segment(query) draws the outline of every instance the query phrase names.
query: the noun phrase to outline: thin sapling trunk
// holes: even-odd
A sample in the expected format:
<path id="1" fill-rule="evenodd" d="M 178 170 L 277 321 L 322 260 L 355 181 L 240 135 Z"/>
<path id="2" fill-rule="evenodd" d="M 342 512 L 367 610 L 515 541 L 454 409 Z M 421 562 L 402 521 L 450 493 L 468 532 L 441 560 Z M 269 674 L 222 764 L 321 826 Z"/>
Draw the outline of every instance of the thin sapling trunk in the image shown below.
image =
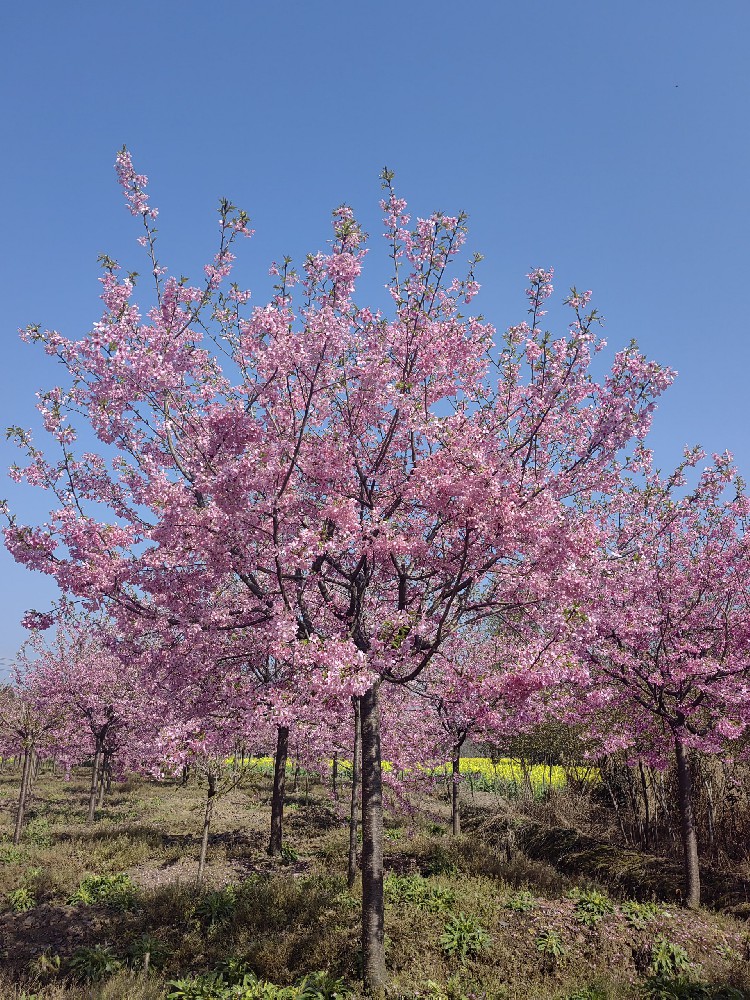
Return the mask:
<path id="1" fill-rule="evenodd" d="M 25 747 L 23 755 L 22 762 L 21 784 L 19 793 L 18 808 L 15 824 L 13 839 L 13 844 L 18 845 L 22 834 L 29 795 L 31 780 L 31 774 L 33 750 L 29 747 Z"/>
<path id="2" fill-rule="evenodd" d="M 199 863 L 196 880 L 198 884 L 202 883 L 205 866 L 207 850 L 209 839 L 212 816 L 216 791 L 216 776 L 213 771 L 209 771 L 208 776 L 208 784 L 204 815 Z"/>

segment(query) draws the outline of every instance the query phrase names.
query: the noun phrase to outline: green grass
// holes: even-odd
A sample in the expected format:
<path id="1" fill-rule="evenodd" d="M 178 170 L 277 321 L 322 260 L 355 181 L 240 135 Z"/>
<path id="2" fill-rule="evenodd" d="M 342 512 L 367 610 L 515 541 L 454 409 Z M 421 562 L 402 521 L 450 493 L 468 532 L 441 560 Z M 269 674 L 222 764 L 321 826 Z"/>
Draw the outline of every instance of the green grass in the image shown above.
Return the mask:
<path id="1" fill-rule="evenodd" d="M 82 823 L 88 774 L 81 770 L 70 783 L 43 774 L 34 792 L 35 833 L 16 849 L 9 844 L 11 815 L 0 815 L 0 897 L 7 947 L 0 986 L 2 1000 L 80 1000 L 155 1000 L 167 997 L 169 980 L 208 989 L 210 981 L 232 990 L 228 967 L 253 976 L 253 997 L 304 996 L 302 983 L 338 982 L 358 996 L 360 899 L 358 886 L 350 893 L 345 882 L 347 826 L 318 783 L 288 813 L 287 834 L 296 858 L 288 863 L 266 856 L 269 785 L 256 780 L 218 800 L 204 888 L 194 884 L 204 789 L 198 785 L 159 784 L 134 780 L 116 791 L 93 828 Z M 673 902 L 638 903 L 622 882 L 603 868 L 595 876 L 576 867 L 573 847 L 568 844 L 564 869 L 517 847 L 511 852 L 482 825 L 491 815 L 477 808 L 461 838 L 445 834 L 446 806 L 433 798 L 426 819 L 393 815 L 386 841 L 386 950 L 395 998 L 470 999 L 621 1000 L 679 992 L 735 1000 L 730 988 L 750 994 L 748 925 L 723 913 L 682 911 Z M 0 794 L 13 798 L 15 775 L 0 773 Z M 14 914 L 11 898 L 32 906 Z M 674 966 L 671 983 L 663 974 L 670 960 Z"/>

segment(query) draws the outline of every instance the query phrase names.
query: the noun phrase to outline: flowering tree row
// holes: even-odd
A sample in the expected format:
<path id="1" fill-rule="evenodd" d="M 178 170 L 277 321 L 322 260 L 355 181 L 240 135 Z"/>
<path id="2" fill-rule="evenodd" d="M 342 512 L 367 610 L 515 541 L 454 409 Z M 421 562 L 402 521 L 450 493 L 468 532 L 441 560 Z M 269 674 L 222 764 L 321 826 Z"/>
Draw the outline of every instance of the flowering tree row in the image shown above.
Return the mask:
<path id="1" fill-rule="evenodd" d="M 647 735 L 657 754 L 670 744 L 685 775 L 685 747 L 715 748 L 745 726 L 746 500 L 723 501 L 732 473 L 728 460 L 719 460 L 687 499 L 678 476 L 664 482 L 650 470 L 643 445 L 656 403 L 674 375 L 631 346 L 617 354 L 601 382 L 591 375 L 592 356 L 603 349 L 587 293 L 569 293 L 570 327 L 556 338 L 542 326 L 553 275 L 540 269 L 529 274 L 528 318 L 502 334 L 468 310 L 479 289 L 472 261 L 463 276 L 452 273 L 466 233 L 465 217 L 434 214 L 413 223 L 384 171 L 384 238 L 391 264 L 388 303 L 380 309 L 358 305 L 354 291 L 367 254 L 367 238 L 346 205 L 334 211 L 330 249 L 307 257 L 299 275 L 289 263 L 271 268 L 277 282 L 271 302 L 252 307 L 250 292 L 230 282 L 236 242 L 251 233 L 247 216 L 223 200 L 219 214 L 219 246 L 200 286 L 171 276 L 157 257 L 156 213 L 125 149 L 116 167 L 131 213 L 140 220 L 152 285 L 136 304 L 136 277 L 104 257 L 103 315 L 78 341 L 31 326 L 23 335 L 61 362 L 68 380 L 40 397 L 40 411 L 54 447 L 40 448 L 25 430 L 13 431 L 27 460 L 12 475 L 49 491 L 55 502 L 46 525 L 24 525 L 11 517 L 5 542 L 19 562 L 54 577 L 63 593 L 106 617 L 119 658 L 143 672 L 142 690 L 166 692 L 178 727 L 213 718 L 220 733 L 228 719 L 274 719 L 277 739 L 277 810 L 283 798 L 283 763 L 292 725 L 332 718 L 343 751 L 356 714 L 361 742 L 364 979 L 375 990 L 386 984 L 383 937 L 382 752 L 397 695 L 430 703 L 455 754 L 473 728 L 520 723 L 552 705 L 590 715 L 594 727 L 636 745 Z M 412 759 L 423 754 L 418 731 L 395 728 L 388 754 Z M 683 823 L 687 857 L 692 857 L 688 808 Z"/>

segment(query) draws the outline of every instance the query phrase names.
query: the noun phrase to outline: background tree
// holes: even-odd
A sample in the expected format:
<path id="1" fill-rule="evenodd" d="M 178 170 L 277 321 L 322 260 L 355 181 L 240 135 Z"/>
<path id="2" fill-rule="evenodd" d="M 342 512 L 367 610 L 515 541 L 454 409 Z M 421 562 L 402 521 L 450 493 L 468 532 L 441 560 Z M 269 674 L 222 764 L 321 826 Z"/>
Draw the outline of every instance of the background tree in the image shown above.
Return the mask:
<path id="1" fill-rule="evenodd" d="M 750 552 L 746 533 L 750 503 L 729 456 L 714 456 L 713 464 L 704 469 L 694 490 L 686 491 L 686 473 L 706 457 L 698 449 L 691 451 L 676 472 L 666 479 L 650 469 L 647 452 L 644 484 L 625 483 L 617 496 L 608 500 L 604 514 L 605 534 L 597 576 L 592 574 L 593 596 L 587 610 L 587 627 L 582 631 L 583 655 L 591 670 L 590 704 L 599 714 L 603 750 L 635 746 L 640 756 L 655 762 L 675 761 L 684 859 L 685 901 L 688 906 L 700 905 L 700 880 L 698 849 L 692 801 L 691 749 L 718 754 L 748 727 L 750 704 Z"/>

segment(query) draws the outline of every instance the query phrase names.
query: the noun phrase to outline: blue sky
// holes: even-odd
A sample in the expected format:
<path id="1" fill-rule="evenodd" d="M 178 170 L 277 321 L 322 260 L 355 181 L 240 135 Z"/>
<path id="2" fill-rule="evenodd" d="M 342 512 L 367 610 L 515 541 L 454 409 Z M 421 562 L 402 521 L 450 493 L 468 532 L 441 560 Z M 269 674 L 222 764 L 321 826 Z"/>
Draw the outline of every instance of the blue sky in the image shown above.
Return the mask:
<path id="1" fill-rule="evenodd" d="M 372 234 L 379 233 L 379 170 L 387 163 L 414 215 L 465 210 L 470 214 L 470 248 L 482 251 L 480 310 L 501 329 L 524 317 L 524 275 L 533 266 L 554 266 L 559 293 L 572 284 L 593 289 L 612 351 L 636 338 L 647 354 L 679 370 L 679 379 L 659 408 L 651 443 L 663 468 L 677 463 L 684 445 L 699 442 L 709 451 L 731 450 L 750 479 L 747 372 L 750 353 L 745 293 L 750 225 L 750 5 L 739 0 L 709 4 L 692 0 L 450 2 L 415 0 L 364 2 L 152 2 L 63 4 L 30 0 L 3 10 L 0 109 L 5 151 L 0 167 L 4 199 L 0 262 L 2 318 L 0 425 L 35 425 L 34 392 L 59 379 L 53 362 L 18 341 L 17 328 L 35 321 L 71 336 L 83 335 L 99 314 L 96 256 L 104 250 L 131 269 L 143 269 L 135 222 L 125 211 L 112 167 L 116 150 L 127 142 L 160 210 L 161 259 L 176 272 L 194 276 L 213 251 L 216 200 L 225 195 L 248 210 L 258 235 L 244 250 L 239 276 L 263 299 L 269 260 L 321 248 L 328 238 L 330 209 L 346 200 Z M 47 582 L 18 567 L 0 552 L 0 656 L 11 657 L 24 637 L 18 621 L 26 607 L 44 608 L 53 591 Z M 44 496 L 12 485 L 4 475 L 0 490 L 27 521 L 44 520 Z M 0 467 L 7 468 L 15 453 L 3 445 Z"/>

